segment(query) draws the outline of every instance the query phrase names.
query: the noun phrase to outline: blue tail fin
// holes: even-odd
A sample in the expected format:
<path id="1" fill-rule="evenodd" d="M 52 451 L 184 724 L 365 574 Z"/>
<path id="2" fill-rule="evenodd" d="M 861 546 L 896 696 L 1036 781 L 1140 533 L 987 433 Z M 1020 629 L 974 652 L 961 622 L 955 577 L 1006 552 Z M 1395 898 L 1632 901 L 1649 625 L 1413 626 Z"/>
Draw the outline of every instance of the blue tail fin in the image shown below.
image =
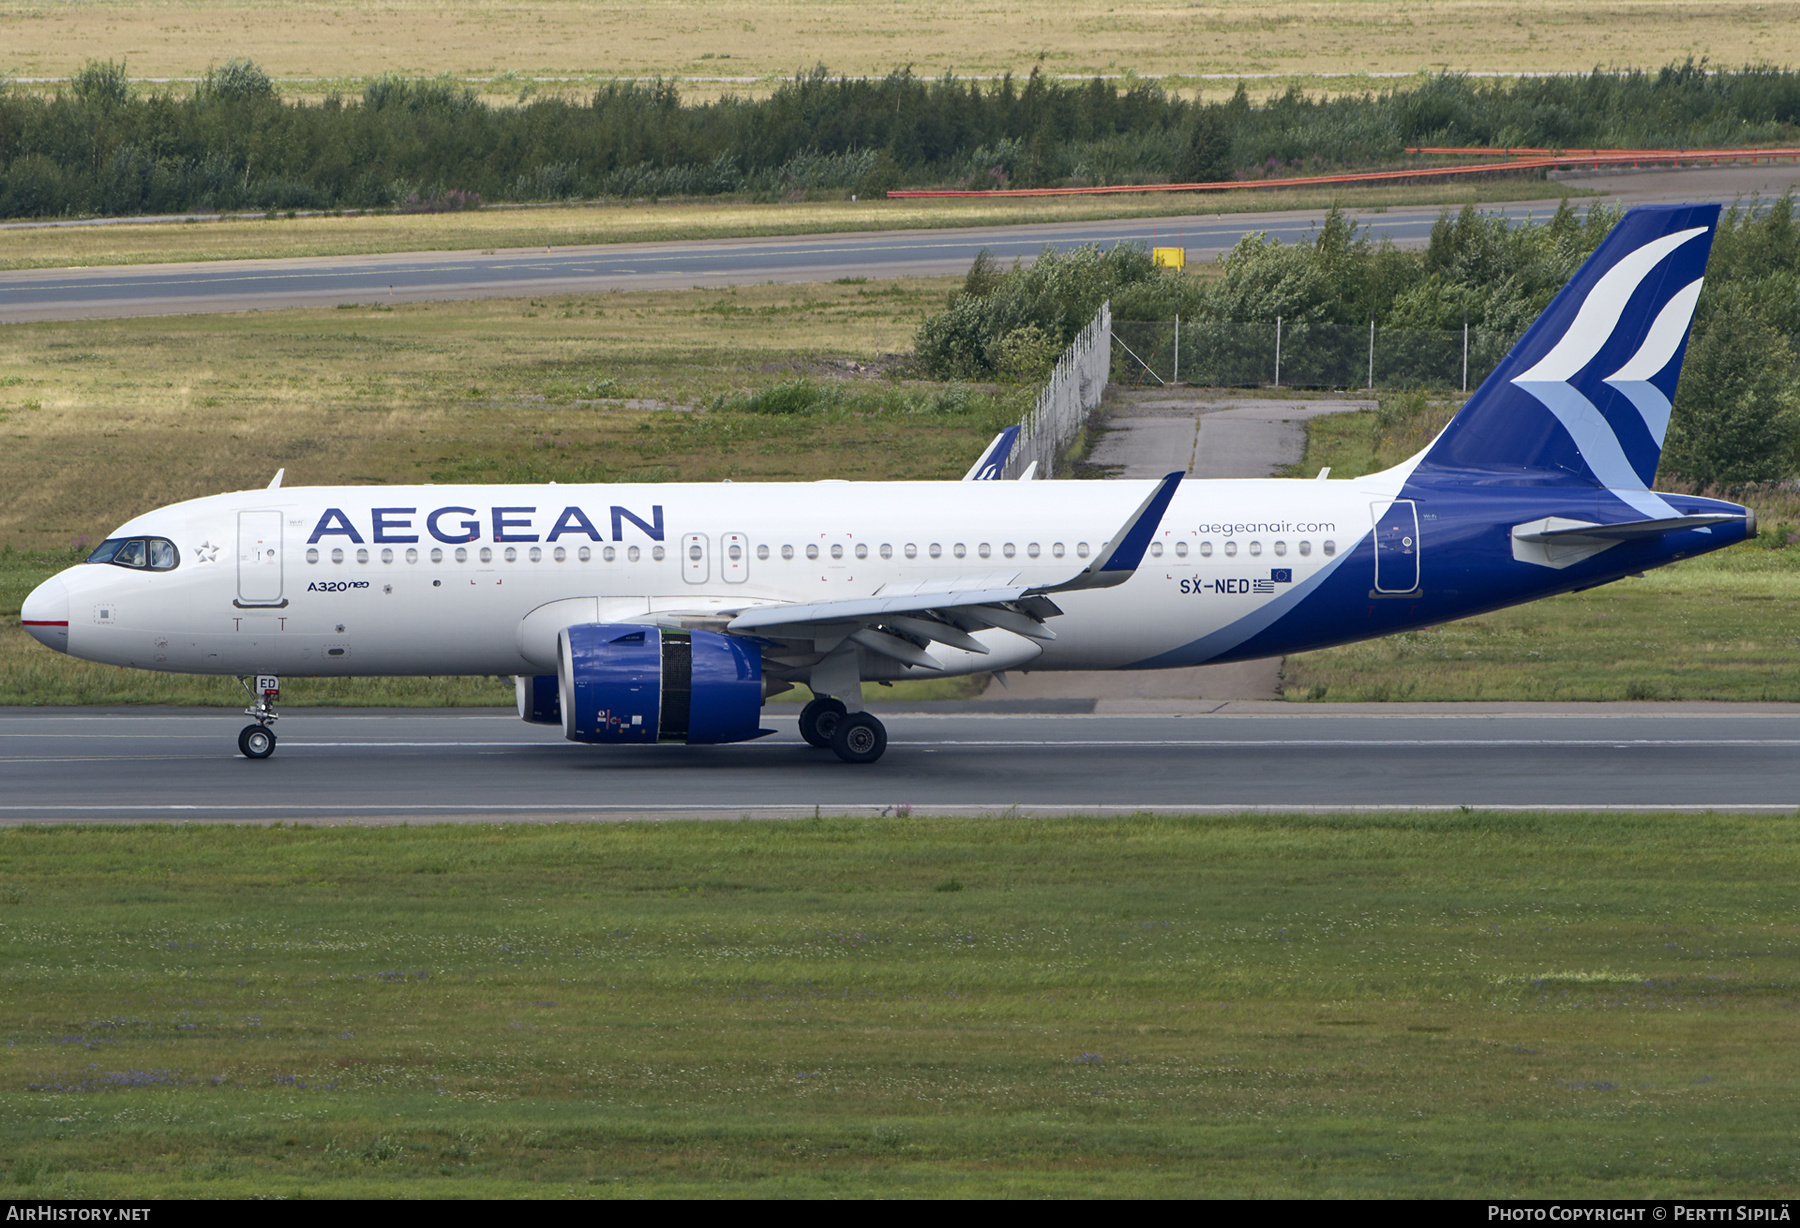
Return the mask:
<path id="1" fill-rule="evenodd" d="M 1646 514 L 1662 515 L 1661 501 L 1645 493 L 1656 474 L 1693 314 L 1721 207 L 1712 204 L 1640 207 L 1628 213 L 1479 388 L 1421 460 L 1413 476 L 1489 483 L 1598 485 Z"/>

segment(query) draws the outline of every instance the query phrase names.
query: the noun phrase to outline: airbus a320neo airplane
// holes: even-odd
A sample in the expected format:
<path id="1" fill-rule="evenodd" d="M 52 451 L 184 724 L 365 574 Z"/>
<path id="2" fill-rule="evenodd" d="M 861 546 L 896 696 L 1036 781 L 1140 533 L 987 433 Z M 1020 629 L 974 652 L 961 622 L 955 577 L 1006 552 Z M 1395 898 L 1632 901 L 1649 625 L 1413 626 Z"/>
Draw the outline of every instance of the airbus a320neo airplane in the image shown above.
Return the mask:
<path id="1" fill-rule="evenodd" d="M 252 759 L 272 753 L 278 676 L 514 674 L 520 716 L 588 743 L 731 743 L 760 737 L 763 701 L 802 682 L 816 694 L 799 719 L 804 738 L 850 762 L 874 762 L 887 746 L 883 725 L 862 707 L 860 683 L 1022 669 L 1156 669 L 1266 657 L 1375 637 L 1609 582 L 1755 536 L 1753 512 L 1718 500 L 1651 492 L 1719 207 L 1637 208 L 1620 223 L 1435 441 L 1398 467 L 1353 480 L 1025 481 L 279 488 L 232 493 L 175 504 L 127 522 L 86 561 L 43 583 L 25 601 L 21 621 L 42 644 L 84 659 L 146 669 L 243 676 L 256 697 L 238 747 Z M 971 470 L 971 479 L 997 474 L 1009 433 Z"/>

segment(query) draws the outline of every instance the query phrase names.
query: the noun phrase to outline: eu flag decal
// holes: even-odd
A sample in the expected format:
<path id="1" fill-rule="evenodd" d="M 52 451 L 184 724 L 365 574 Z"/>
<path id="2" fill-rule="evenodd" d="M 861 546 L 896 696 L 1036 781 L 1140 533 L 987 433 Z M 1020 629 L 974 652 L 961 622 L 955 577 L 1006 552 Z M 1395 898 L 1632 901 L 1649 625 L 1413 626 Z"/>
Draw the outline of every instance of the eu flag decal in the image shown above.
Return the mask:
<path id="1" fill-rule="evenodd" d="M 1275 583 L 1292 583 L 1292 570 L 1287 568 L 1278 568 L 1271 571 L 1271 580 Z"/>

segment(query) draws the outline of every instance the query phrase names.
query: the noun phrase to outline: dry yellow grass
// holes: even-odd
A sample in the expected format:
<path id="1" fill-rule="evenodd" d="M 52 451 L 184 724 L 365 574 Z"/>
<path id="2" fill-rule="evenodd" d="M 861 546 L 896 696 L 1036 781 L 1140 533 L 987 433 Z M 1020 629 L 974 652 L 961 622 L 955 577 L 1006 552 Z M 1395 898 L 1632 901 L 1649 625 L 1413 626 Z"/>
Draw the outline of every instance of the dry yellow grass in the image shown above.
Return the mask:
<path id="1" fill-rule="evenodd" d="M 1 230 L 0 269 L 363 254 L 392 252 L 513 248 L 1068 222 L 1110 218 L 1185 216 L 1323 208 L 1335 203 L 1351 208 L 1553 199 L 1590 193 L 1558 183 L 1520 178 L 1483 183 L 1403 185 L 1333 190 L 1247 191 L 1209 195 L 1002 200 L 934 200 L 822 201 L 763 204 L 732 202 L 611 203 L 450 213 L 257 218 L 185 223 L 139 223 Z"/>
<path id="2" fill-rule="evenodd" d="M 530 6 L 486 0 L 386 0 L 382 3 L 275 3 L 271 0 L 104 0 L 79 4 L 17 1 L 0 6 L 0 69 L 22 77 L 64 77 L 88 57 L 125 57 L 139 78 L 192 78 L 228 56 L 250 56 L 297 93 L 318 93 L 333 83 L 390 72 L 503 78 L 491 91 L 515 94 L 535 78 L 539 88 L 579 88 L 613 76 L 691 77 L 695 94 L 762 92 L 770 81 L 821 61 L 840 73 L 875 76 L 907 63 L 923 75 L 1024 73 L 1040 62 L 1051 74 L 1168 76 L 1210 90 L 1230 87 L 1198 80 L 1202 75 L 1346 76 L 1448 69 L 1515 73 L 1586 70 L 1596 65 L 1655 66 L 1691 55 L 1722 64 L 1795 60 L 1800 9 L 1795 0 L 1716 3 L 1694 0 L 1583 3 L 1577 0 L 1318 0 L 1275 7 L 1247 0 L 1191 4 L 1166 0 L 999 0 L 981 5 L 860 0 L 543 0 Z"/>

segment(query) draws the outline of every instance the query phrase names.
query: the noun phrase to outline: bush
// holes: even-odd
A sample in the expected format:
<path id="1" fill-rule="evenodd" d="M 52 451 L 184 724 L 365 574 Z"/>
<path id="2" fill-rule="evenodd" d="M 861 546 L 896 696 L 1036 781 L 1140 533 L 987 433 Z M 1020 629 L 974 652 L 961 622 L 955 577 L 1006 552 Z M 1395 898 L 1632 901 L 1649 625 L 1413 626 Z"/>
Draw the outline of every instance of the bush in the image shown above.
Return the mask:
<path id="1" fill-rule="evenodd" d="M 802 72 L 761 99 L 732 97 L 686 106 L 671 82 L 609 83 L 583 104 L 537 95 L 517 105 L 492 106 L 455 78 L 379 77 L 355 97 L 283 103 L 264 70 L 246 59 L 230 59 L 211 70 L 186 98 L 166 89 L 134 95 L 123 63 L 90 61 L 54 99 L 14 89 L 0 93 L 0 201 L 11 202 L 8 216 L 94 212 L 105 202 L 129 210 L 231 207 L 258 201 L 257 178 L 290 183 L 326 205 L 373 205 L 402 196 L 390 186 L 453 183 L 489 199 L 749 193 L 771 198 L 818 192 L 876 194 L 901 184 L 1018 185 L 1227 179 L 1237 167 L 1331 169 L 1397 162 L 1408 143 L 1667 146 L 1739 145 L 1793 140 L 1800 131 L 1800 73 L 1761 67 L 1718 73 L 1688 63 L 1657 73 L 1609 72 L 1504 81 L 1445 75 L 1371 94 L 1311 98 L 1296 87 L 1253 104 L 1242 88 L 1223 106 L 1192 103 L 1149 83 L 1063 82 L 1039 74 L 990 82 L 921 80 L 902 70 L 879 80 L 834 78 L 822 68 Z M 97 174 L 127 148 L 135 151 L 146 187 L 135 196 Z M 25 158 L 46 158 L 61 172 L 53 196 L 7 190 L 21 171 L 46 182 Z"/>
<path id="2" fill-rule="evenodd" d="M 1187 145 L 1174 172 L 1175 181 L 1182 183 L 1219 182 L 1232 179 L 1235 170 L 1233 133 L 1230 121 L 1221 108 L 1206 108 L 1199 112 L 1189 134 Z"/>
<path id="3" fill-rule="evenodd" d="M 1796 396 L 1793 345 L 1739 297 L 1717 306 L 1690 340 L 1661 464 L 1665 474 L 1701 487 L 1735 490 L 1753 483 L 1773 481 L 1791 474 L 1800 458 L 1800 397 Z"/>
<path id="4" fill-rule="evenodd" d="M 1048 247 L 1030 267 L 1016 262 L 1011 271 L 998 275 L 990 254 L 984 251 L 977 256 L 961 290 L 952 295 L 946 310 L 925 320 L 914 340 L 920 367 L 937 378 L 988 379 L 1003 376 L 1041 350 L 1055 358 L 1091 320 L 1101 304 L 1127 288 L 1171 274 L 1152 266 L 1148 251 L 1140 244 L 1121 244 L 1106 250 L 1090 244 L 1064 254 Z"/>

